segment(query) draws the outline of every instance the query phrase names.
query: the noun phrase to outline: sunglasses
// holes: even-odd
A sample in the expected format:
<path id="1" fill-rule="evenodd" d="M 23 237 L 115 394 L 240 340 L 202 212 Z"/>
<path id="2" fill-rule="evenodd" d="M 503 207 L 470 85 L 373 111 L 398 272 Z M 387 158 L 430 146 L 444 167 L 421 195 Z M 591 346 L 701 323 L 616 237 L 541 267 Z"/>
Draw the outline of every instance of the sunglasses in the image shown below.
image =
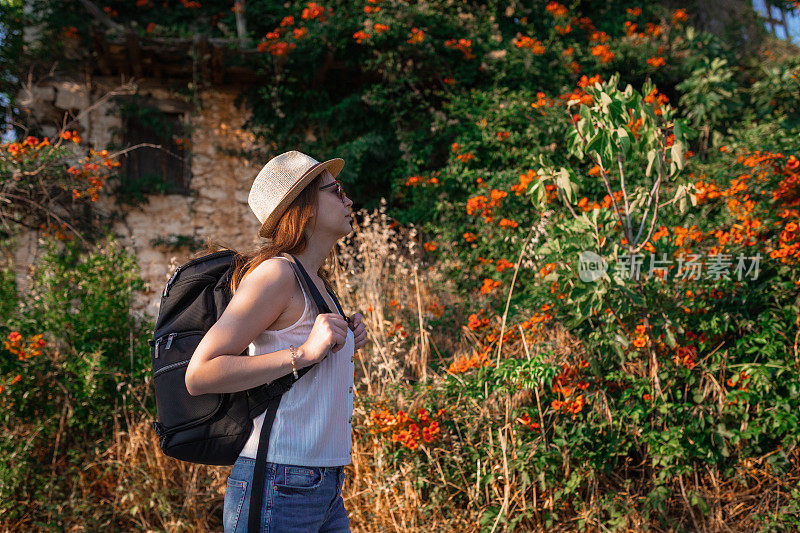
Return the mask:
<path id="1" fill-rule="evenodd" d="M 341 181 L 337 180 L 333 182 L 324 186 L 320 187 L 320 190 L 328 189 L 335 186 L 336 190 L 335 192 L 340 198 L 344 203 L 345 195 Z"/>

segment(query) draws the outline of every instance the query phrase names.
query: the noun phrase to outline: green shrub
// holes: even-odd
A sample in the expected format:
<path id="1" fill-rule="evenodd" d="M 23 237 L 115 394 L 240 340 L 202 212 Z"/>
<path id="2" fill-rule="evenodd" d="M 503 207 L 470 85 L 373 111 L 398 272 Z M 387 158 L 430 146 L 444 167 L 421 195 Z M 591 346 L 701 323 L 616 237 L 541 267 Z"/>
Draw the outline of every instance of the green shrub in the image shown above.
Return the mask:
<path id="1" fill-rule="evenodd" d="M 81 250 L 77 243 L 42 240 L 44 252 L 37 258 L 29 292 L 20 296 L 21 306 L 0 325 L 0 333 L 6 341 L 0 351 L 0 382 L 5 390 L 0 394 L 2 437 L 0 444 L 5 461 L 0 469 L 0 511 L 11 519 L 23 517 L 26 507 L 54 510 L 67 498 L 72 481 L 79 478 L 87 455 L 95 453 L 107 443 L 123 401 L 129 401 L 126 384 L 143 380 L 149 368 L 149 347 L 146 342 L 152 324 L 132 311 L 134 294 L 143 288 L 135 257 L 110 235 L 107 241 L 88 251 Z M 7 282 L 2 285 L 4 294 L 12 291 Z"/>

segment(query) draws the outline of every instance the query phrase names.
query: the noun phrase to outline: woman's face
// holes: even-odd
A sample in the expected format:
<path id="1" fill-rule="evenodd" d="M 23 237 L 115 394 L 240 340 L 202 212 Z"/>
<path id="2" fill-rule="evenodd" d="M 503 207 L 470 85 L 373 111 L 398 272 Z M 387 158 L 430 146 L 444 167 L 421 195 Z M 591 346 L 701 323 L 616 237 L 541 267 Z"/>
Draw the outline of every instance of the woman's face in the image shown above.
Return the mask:
<path id="1" fill-rule="evenodd" d="M 340 198 L 336 184 L 331 186 L 336 180 L 328 170 L 323 170 L 321 188 L 318 193 L 317 229 L 324 228 L 328 228 L 332 231 L 342 233 L 342 235 L 346 235 L 352 231 L 350 207 L 353 203 L 351 199 L 345 194 L 344 201 Z"/>

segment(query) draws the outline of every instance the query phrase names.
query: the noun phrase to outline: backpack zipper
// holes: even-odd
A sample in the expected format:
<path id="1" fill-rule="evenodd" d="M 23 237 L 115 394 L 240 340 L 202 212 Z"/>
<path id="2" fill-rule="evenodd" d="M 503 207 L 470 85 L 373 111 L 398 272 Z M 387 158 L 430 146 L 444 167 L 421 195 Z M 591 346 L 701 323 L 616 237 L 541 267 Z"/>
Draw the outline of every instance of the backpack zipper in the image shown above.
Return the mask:
<path id="1" fill-rule="evenodd" d="M 172 370 L 181 366 L 189 365 L 188 364 L 190 360 L 184 360 L 186 361 L 181 361 L 167 365 L 163 367 L 153 374 L 153 378 L 154 378 L 167 371 Z"/>
<path id="2" fill-rule="evenodd" d="M 167 335 L 166 340 L 166 344 L 163 349 L 168 351 L 171 346 L 173 338 L 178 334 L 176 333 L 172 333 Z M 164 339 L 163 335 L 162 337 L 158 338 L 155 343 L 155 347 L 154 358 L 157 359 L 160 357 L 159 346 Z"/>
<path id="3" fill-rule="evenodd" d="M 169 335 L 159 337 L 155 342 L 154 358 L 156 359 L 160 357 L 159 346 L 163 343 L 161 342 L 167 340 L 163 346 L 163 350 L 169 350 L 171 347 L 174 338 L 182 334 L 190 334 L 188 335 L 199 333 L 196 331 L 190 331 L 188 332 L 176 332 L 168 334 Z"/>

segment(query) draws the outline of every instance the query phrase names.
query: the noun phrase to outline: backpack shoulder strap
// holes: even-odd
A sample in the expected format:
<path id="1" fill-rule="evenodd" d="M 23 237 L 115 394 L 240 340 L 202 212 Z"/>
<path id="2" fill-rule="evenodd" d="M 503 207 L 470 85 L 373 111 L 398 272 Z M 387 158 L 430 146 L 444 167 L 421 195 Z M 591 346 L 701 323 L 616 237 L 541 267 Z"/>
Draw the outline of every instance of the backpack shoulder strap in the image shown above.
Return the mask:
<path id="1" fill-rule="evenodd" d="M 327 281 L 323 279 L 323 281 L 329 294 L 330 294 L 333 300 L 341 315 L 347 317 L 337 297 L 335 292 L 332 287 Z"/>
<path id="2" fill-rule="evenodd" d="M 310 278 L 307 272 L 300 262 L 291 254 L 285 253 L 295 271 L 299 273 L 300 280 L 304 285 L 306 290 L 311 294 L 319 313 L 331 313 L 330 309 L 322 297 L 316 286 Z"/>

